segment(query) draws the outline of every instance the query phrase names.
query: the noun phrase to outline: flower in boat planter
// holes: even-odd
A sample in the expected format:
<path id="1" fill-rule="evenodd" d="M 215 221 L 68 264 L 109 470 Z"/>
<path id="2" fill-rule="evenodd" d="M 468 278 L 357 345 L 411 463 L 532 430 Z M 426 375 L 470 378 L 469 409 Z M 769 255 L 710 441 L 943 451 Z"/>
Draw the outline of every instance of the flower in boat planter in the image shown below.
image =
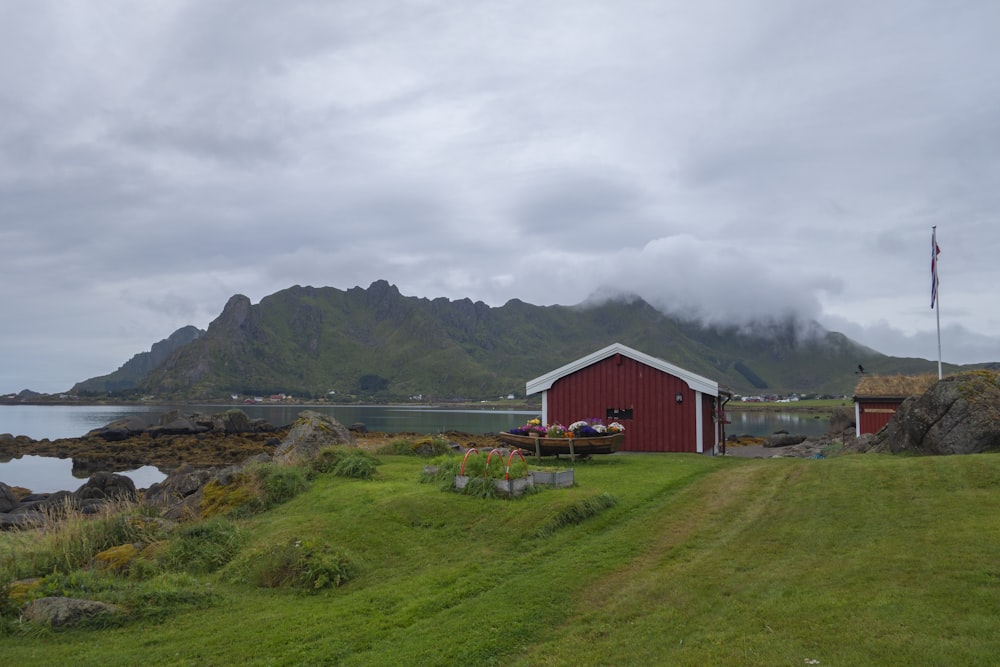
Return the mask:
<path id="1" fill-rule="evenodd" d="M 559 424 L 554 424 L 549 426 L 546 432 L 546 437 L 551 438 L 562 438 L 567 436 L 567 429 L 563 426 Z"/>
<path id="2" fill-rule="evenodd" d="M 576 438 L 597 437 L 607 435 L 608 431 L 607 427 L 598 419 L 591 419 L 587 420 L 581 420 L 573 423 L 568 428 Z"/>
<path id="3" fill-rule="evenodd" d="M 560 424 L 542 425 L 540 420 L 536 418 L 529 421 L 523 426 L 512 428 L 508 432 L 512 434 L 533 437 L 562 438 L 576 438 L 595 437 L 623 432 L 625 427 L 618 422 L 614 422 L 606 426 L 598 419 L 581 420 L 574 422 L 567 427 Z"/>
<path id="4" fill-rule="evenodd" d="M 615 421 L 607 425 L 607 432 L 613 434 L 617 433 L 621 433 L 625 431 L 625 427 L 619 422 Z"/>
<path id="5" fill-rule="evenodd" d="M 516 435 L 546 437 L 548 427 L 542 425 L 540 419 L 535 418 L 535 419 L 530 420 L 523 426 L 514 428 L 509 430 L 509 433 Z"/>
<path id="6" fill-rule="evenodd" d="M 578 438 L 593 437 L 601 435 L 590 422 L 583 420 L 572 423 L 567 429 L 572 432 L 574 437 Z"/>

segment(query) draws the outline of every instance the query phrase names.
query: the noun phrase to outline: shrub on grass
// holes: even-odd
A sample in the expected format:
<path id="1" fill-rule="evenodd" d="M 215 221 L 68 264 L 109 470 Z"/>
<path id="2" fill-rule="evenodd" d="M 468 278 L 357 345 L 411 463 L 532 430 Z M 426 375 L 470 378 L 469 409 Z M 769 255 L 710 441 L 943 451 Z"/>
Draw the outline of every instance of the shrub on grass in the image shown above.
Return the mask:
<path id="1" fill-rule="evenodd" d="M 505 469 L 505 475 L 512 479 L 518 479 L 528 477 L 528 467 L 526 461 L 520 458 L 516 458 L 510 462 L 509 469 Z M 503 474 L 500 478 L 504 478 Z"/>
<path id="2" fill-rule="evenodd" d="M 437 437 L 424 437 L 417 440 L 413 440 L 402 438 L 394 440 L 378 448 L 377 453 L 385 455 L 403 455 L 429 457 L 438 456 L 451 451 L 447 440 Z"/>
<path id="3" fill-rule="evenodd" d="M 309 486 L 305 472 L 300 468 L 269 464 L 260 467 L 256 471 L 257 476 L 260 481 L 262 489 L 262 500 L 265 508 L 268 509 L 285 502 L 306 491 Z"/>
<path id="4" fill-rule="evenodd" d="M 496 487 L 494 479 L 482 477 L 470 477 L 466 486 L 462 489 L 462 493 L 473 497 L 485 499 L 498 497 L 499 494 Z"/>
<path id="5" fill-rule="evenodd" d="M 310 469 L 314 474 L 332 474 L 336 476 L 363 479 L 370 479 L 374 476 L 376 468 L 380 463 L 377 458 L 364 450 L 352 447 L 332 447 L 322 450 L 319 458 L 312 462 Z"/>
<path id="6" fill-rule="evenodd" d="M 245 533 L 241 528 L 231 521 L 221 518 L 216 518 L 205 522 L 194 524 L 180 528 L 159 557 L 165 569 L 196 574 L 212 572 L 227 564 L 239 551 L 245 541 Z"/>
<path id="7" fill-rule="evenodd" d="M 374 476 L 378 461 L 366 453 L 359 451 L 351 454 L 341 460 L 334 469 L 334 474 L 337 476 L 360 479 L 370 479 Z"/>
<path id="8" fill-rule="evenodd" d="M 501 456 L 495 455 L 491 457 L 488 454 L 469 455 L 465 460 L 464 475 L 471 478 L 486 477 L 493 479 L 504 479 L 506 472 L 506 460 Z"/>
<path id="9" fill-rule="evenodd" d="M 309 470 L 312 476 L 319 474 L 332 474 L 337 464 L 346 454 L 347 448 L 340 446 L 326 447 L 320 451 L 318 457 L 309 462 Z"/>
<path id="10" fill-rule="evenodd" d="M 453 487 L 455 475 L 459 474 L 461 463 L 461 457 L 449 453 L 437 457 L 424 467 L 420 480 L 421 483 L 437 483 L 441 485 L 443 491 Z"/>
<path id="11" fill-rule="evenodd" d="M 330 546 L 296 538 L 281 544 L 266 546 L 253 552 L 232 567 L 228 577 L 232 580 L 245 581 L 259 587 L 274 588 L 291 587 L 314 593 L 326 588 L 339 587 L 351 579 L 351 562 L 345 553 Z"/>
<path id="12" fill-rule="evenodd" d="M 12 583 L 4 580 L 0 580 L 0 637 L 8 636 L 14 633 L 14 623 L 19 616 L 22 602 L 14 593 Z"/>

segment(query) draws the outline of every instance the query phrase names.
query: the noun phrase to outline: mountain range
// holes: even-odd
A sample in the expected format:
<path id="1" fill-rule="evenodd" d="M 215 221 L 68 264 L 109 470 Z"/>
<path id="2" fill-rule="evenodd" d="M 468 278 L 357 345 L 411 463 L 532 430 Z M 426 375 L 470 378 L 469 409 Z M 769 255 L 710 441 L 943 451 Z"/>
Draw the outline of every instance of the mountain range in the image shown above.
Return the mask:
<path id="1" fill-rule="evenodd" d="M 737 394 L 851 394 L 861 371 L 882 374 L 911 374 L 936 372 L 936 363 L 923 359 L 890 357 L 813 323 L 790 318 L 739 325 L 708 325 L 663 313 L 638 297 L 595 299 L 573 306 L 538 306 L 514 299 L 499 307 L 469 300 L 429 299 L 401 295 L 396 287 L 381 279 L 364 288 L 341 289 L 294 286 L 265 297 L 256 306 L 244 295 L 233 295 L 206 331 L 187 326 L 134 357 L 113 373 L 78 383 L 70 392 L 80 395 L 142 395 L 191 400 L 282 393 L 303 398 L 333 397 L 338 400 L 398 400 L 420 395 L 425 400 L 480 400 L 512 395 L 523 399 L 525 382 L 616 341 L 711 379 Z"/>

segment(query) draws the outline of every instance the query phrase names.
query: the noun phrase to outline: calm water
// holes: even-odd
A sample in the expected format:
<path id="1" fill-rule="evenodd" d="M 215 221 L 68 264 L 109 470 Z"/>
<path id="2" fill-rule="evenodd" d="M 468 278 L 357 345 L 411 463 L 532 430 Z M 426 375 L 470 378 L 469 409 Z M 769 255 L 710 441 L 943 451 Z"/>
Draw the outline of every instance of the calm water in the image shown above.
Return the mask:
<path id="1" fill-rule="evenodd" d="M 346 426 L 360 421 L 373 431 L 431 433 L 457 431 L 477 434 L 504 431 L 522 424 L 528 419 L 540 415 L 537 411 L 488 409 L 454 409 L 396 406 L 339 406 L 310 408 L 330 415 Z M 27 436 L 35 439 L 77 437 L 125 416 L 140 415 L 152 423 L 171 408 L 162 405 L 136 406 L 13 406 L 1 405 L 0 410 L 0 432 Z M 89 475 L 77 478 L 72 475 L 72 461 L 44 457 L 27 456 L 0 463 L 0 481 L 42 492 L 77 489 Z M 805 413 L 751 412 L 727 412 L 731 422 L 726 429 L 728 434 L 765 436 L 781 429 L 794 434 L 819 435 L 826 433 L 828 419 Z M 253 419 L 262 418 L 277 426 L 290 425 L 304 408 L 298 405 L 237 405 Z M 164 474 L 154 467 L 146 466 L 137 470 L 116 471 L 130 476 L 140 489 L 163 479 Z M 209 414 L 225 411 L 226 406 L 203 406 L 191 405 L 178 408 L 185 413 L 199 412 Z"/>
<path id="2" fill-rule="evenodd" d="M 727 411 L 726 414 L 731 423 L 726 426 L 726 435 L 738 435 L 765 436 L 773 434 L 777 431 L 784 430 L 791 434 L 817 436 L 826 434 L 829 426 L 829 416 L 817 416 L 811 413 L 800 412 L 741 412 Z"/>
<path id="3" fill-rule="evenodd" d="M 539 414 L 535 411 L 372 406 L 342 406 L 324 407 L 310 406 L 309 408 L 332 416 L 346 426 L 361 421 L 372 431 L 432 433 L 458 431 L 476 434 L 508 430 Z M 0 410 L 0 434 L 24 435 L 37 440 L 78 437 L 123 417 L 138 415 L 153 423 L 170 407 L 160 405 L 138 406 L 15 406 L 1 405 Z M 78 478 L 72 474 L 72 461 L 46 457 L 26 456 L 0 463 L 0 481 L 42 493 L 60 490 L 74 490 L 84 483 L 89 475 Z M 305 407 L 261 404 L 232 406 L 243 410 L 252 419 L 262 418 L 277 426 L 284 426 L 293 422 Z M 131 477 L 137 488 L 146 488 L 166 476 L 155 467 L 146 466 L 137 470 L 116 470 Z M 207 406 L 187 405 L 177 408 L 187 414 L 197 412 L 212 414 L 226 410 L 226 406 Z"/>

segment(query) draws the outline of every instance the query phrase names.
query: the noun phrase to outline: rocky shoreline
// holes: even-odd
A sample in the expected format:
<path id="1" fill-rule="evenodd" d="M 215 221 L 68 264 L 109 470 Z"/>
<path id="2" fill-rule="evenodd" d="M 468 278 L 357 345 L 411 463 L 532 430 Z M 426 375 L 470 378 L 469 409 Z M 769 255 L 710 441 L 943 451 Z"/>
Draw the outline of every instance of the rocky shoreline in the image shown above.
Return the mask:
<path id="1" fill-rule="evenodd" d="M 151 465 L 168 472 L 184 462 L 196 466 L 221 466 L 233 464 L 255 455 L 273 451 L 287 432 L 287 427 L 276 427 L 263 420 L 251 420 L 240 410 L 229 410 L 213 415 L 194 414 L 184 415 L 178 409 L 162 414 L 157 424 L 148 424 L 138 417 L 122 419 L 90 432 L 81 437 L 37 440 L 22 435 L 0 434 L 0 460 L 5 462 L 26 455 L 73 459 L 75 473 Z"/>
<path id="2" fill-rule="evenodd" d="M 155 466 L 169 475 L 184 467 L 191 469 L 215 469 L 239 464 L 256 456 L 273 454 L 287 432 L 287 428 L 278 428 L 262 420 L 251 420 L 241 410 L 229 410 L 213 415 L 195 413 L 186 415 L 175 409 L 161 415 L 157 423 L 150 424 L 135 416 L 118 420 L 78 438 L 37 439 L 0 433 L 0 460 L 7 461 L 27 455 L 72 459 L 74 474 L 90 478 L 74 491 L 65 490 L 52 493 L 34 493 L 29 489 L 10 486 L 0 480 L 0 530 L 42 525 L 50 518 L 71 511 L 94 515 L 109 503 L 122 501 L 133 502 L 140 496 L 130 477 L 108 471 L 148 465 Z"/>

